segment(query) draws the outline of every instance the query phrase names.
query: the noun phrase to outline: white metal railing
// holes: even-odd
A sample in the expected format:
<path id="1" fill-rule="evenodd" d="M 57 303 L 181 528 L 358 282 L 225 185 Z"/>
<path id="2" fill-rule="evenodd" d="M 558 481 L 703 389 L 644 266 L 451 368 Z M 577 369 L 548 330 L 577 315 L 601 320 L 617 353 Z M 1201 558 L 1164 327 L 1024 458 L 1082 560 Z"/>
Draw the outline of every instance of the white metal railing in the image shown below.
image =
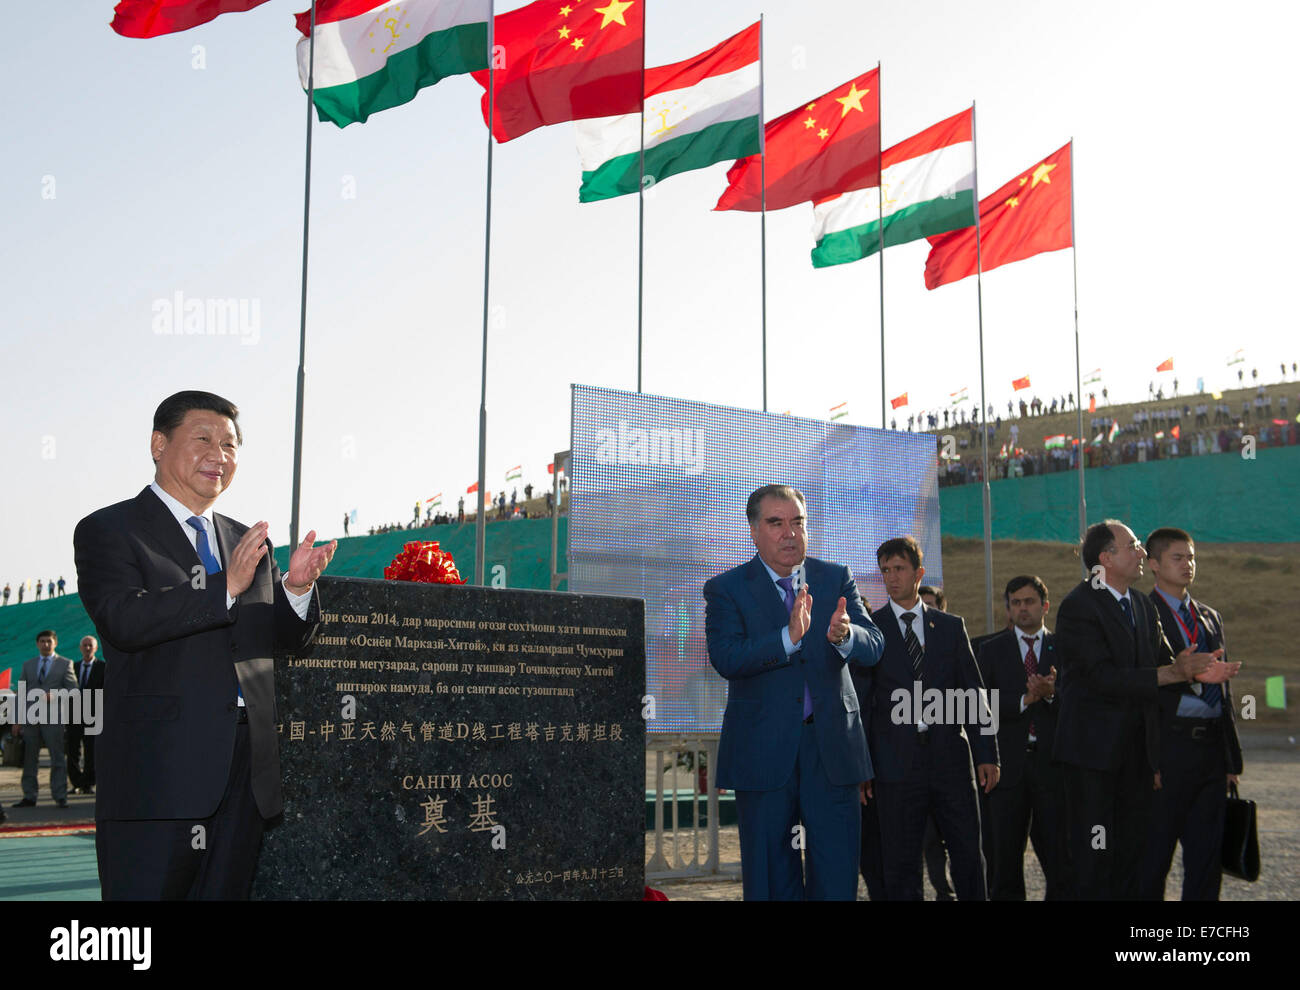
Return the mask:
<path id="1" fill-rule="evenodd" d="M 646 867 L 646 881 L 719 874 L 719 800 L 713 777 L 717 762 L 718 739 L 716 735 L 699 737 L 654 735 L 647 738 L 646 749 L 656 755 L 655 788 L 654 851 Z M 681 825 L 680 808 L 687 801 L 691 807 L 690 825 Z M 682 766 L 681 756 L 693 753 L 690 770 Z M 665 802 L 670 802 L 670 826 L 666 819 Z M 705 792 L 701 793 L 700 782 L 702 775 L 706 782 Z M 700 772 L 701 763 L 706 767 L 704 774 Z"/>

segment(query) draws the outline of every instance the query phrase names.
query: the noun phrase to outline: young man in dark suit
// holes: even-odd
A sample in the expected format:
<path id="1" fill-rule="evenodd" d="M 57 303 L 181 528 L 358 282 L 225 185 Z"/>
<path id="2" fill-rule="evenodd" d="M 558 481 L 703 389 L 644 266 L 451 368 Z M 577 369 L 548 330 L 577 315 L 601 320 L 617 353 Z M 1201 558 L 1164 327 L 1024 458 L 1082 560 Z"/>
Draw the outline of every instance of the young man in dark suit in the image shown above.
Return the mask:
<path id="1" fill-rule="evenodd" d="M 103 899 L 243 899 L 248 897 L 265 823 L 283 811 L 274 707 L 273 655 L 305 646 L 319 621 L 319 602 L 313 586 L 338 544 L 313 547 L 314 530 L 292 551 L 288 572 L 281 579 L 263 521 L 249 527 L 210 510 L 232 482 L 242 441 L 236 406 L 211 392 L 184 391 L 166 398 L 155 412 L 150 444 L 155 480 L 132 499 L 103 508 L 81 520 L 73 534 L 79 592 L 102 640 L 107 661 L 102 732 L 97 747 L 96 846 Z"/>
<path id="2" fill-rule="evenodd" d="M 1002 772 L 998 785 L 988 796 L 994 847 L 994 877 L 991 894 L 992 900 L 1025 900 L 1023 864 L 1027 840 L 1031 840 L 1046 879 L 1046 900 L 1065 898 L 1064 798 L 1061 768 L 1051 760 L 1056 720 L 1056 643 L 1044 624 L 1050 609 L 1047 586 L 1035 575 L 1020 575 L 1009 580 L 1003 595 L 1013 627 L 985 641 L 979 653 L 979 665 L 987 688 L 996 696 L 999 709 L 998 741 Z"/>
<path id="3" fill-rule="evenodd" d="M 983 686 L 962 618 L 925 606 L 917 594 L 924 572 L 920 547 L 911 536 L 888 540 L 877 549 L 878 563 L 890 602 L 871 616 L 884 635 L 884 653 L 872 672 L 868 706 L 869 745 L 875 771 L 873 790 L 878 801 L 886 900 L 920 900 L 922 896 L 922 852 L 927 818 L 932 814 L 950 855 L 954 889 L 959 900 L 985 900 L 987 895 L 976 787 L 991 790 L 998 780 L 997 747 L 983 693 Z M 932 711 L 925 715 L 931 690 L 950 702 L 938 716 Z M 915 719 L 917 692 L 921 691 L 922 719 Z M 960 715 L 952 716 L 960 699 Z"/>
<path id="4" fill-rule="evenodd" d="M 1116 520 L 1107 520 L 1088 528 L 1080 551 L 1089 575 L 1066 596 L 1057 612 L 1058 691 L 1060 698 L 1053 755 L 1064 767 L 1068 851 L 1074 896 L 1086 900 L 1138 899 L 1151 800 L 1159 767 L 1158 698 L 1160 686 L 1190 681 L 1209 667 L 1213 654 L 1198 654 L 1191 648 L 1175 656 L 1161 630 L 1154 604 L 1132 586 L 1141 576 L 1146 556 L 1141 543 L 1127 526 Z"/>
<path id="5" fill-rule="evenodd" d="M 23 798 L 13 807 L 31 807 L 37 804 L 39 753 L 42 744 L 49 751 L 51 764 L 49 783 L 51 794 L 58 807 L 67 808 L 68 775 L 65 748 L 64 727 L 60 719 L 65 710 L 52 692 L 75 689 L 73 661 L 56 653 L 57 635 L 53 630 L 41 630 L 36 637 L 38 656 L 25 661 L 22 670 L 22 681 L 26 684 L 29 697 L 42 692 L 46 697 L 48 717 L 45 721 L 25 726 L 16 721 L 12 728 L 12 734 L 23 736 L 26 742 L 24 768 L 21 779 Z"/>
<path id="6" fill-rule="evenodd" d="M 1176 842 L 1183 847 L 1182 900 L 1218 900 L 1221 880 L 1221 851 L 1227 786 L 1236 783 L 1243 765 L 1229 680 L 1220 683 L 1180 682 L 1160 689 L 1160 789 L 1153 795 L 1152 816 L 1143 868 L 1144 897 L 1163 901 L 1165 884 Z M 1173 647 L 1207 654 L 1225 647 L 1222 617 L 1216 610 L 1191 598 L 1188 590 L 1196 575 L 1195 546 L 1189 534 L 1181 529 L 1167 527 L 1154 530 L 1145 541 L 1156 584 L 1150 595 L 1166 638 Z"/>
<path id="7" fill-rule="evenodd" d="M 875 665 L 882 651 L 882 636 L 866 614 L 849 568 L 808 557 L 804 495 L 787 485 L 767 485 L 752 493 L 745 509 L 757 555 L 753 558 L 704 584 L 706 637 L 710 663 L 728 682 L 728 695 L 718 751 L 716 786 L 735 790 L 742 859 L 742 879 L 745 900 L 855 900 L 860 846 L 859 785 L 872 777 L 862 720 L 847 664 Z M 807 850 L 807 877 L 801 855 Z"/>

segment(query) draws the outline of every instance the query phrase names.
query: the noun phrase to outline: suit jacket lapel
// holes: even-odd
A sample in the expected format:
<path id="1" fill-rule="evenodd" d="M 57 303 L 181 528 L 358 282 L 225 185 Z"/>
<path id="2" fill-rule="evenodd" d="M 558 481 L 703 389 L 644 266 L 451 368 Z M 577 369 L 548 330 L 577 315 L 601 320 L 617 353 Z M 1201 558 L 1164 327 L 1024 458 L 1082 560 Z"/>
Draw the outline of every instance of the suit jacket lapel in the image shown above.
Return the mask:
<path id="1" fill-rule="evenodd" d="M 911 661 L 900 631 L 897 616 L 888 602 L 873 618 L 885 638 L 886 654 L 891 654 L 899 657 L 906 664 L 910 673 Z"/>
<path id="2" fill-rule="evenodd" d="M 774 626 L 788 625 L 790 616 L 780 591 L 773 582 L 760 558 L 756 555 L 752 558 L 746 577 L 747 583 L 754 598 Z"/>
<path id="3" fill-rule="evenodd" d="M 1195 600 L 1191 598 L 1190 606 L 1194 616 L 1204 632 L 1207 651 L 1216 648 L 1215 640 L 1221 638 L 1217 625 L 1209 614 Z"/>
<path id="4" fill-rule="evenodd" d="M 1131 647 L 1130 654 L 1130 666 L 1138 666 L 1138 649 L 1136 639 L 1139 607 L 1134 596 L 1130 590 L 1130 602 L 1134 615 L 1134 622 L 1130 622 L 1119 602 L 1106 586 L 1093 591 L 1103 599 L 1102 610 L 1126 635 Z"/>
<path id="5" fill-rule="evenodd" d="M 1138 595 L 1130 590 L 1130 599 L 1135 621 L 1135 666 L 1144 666 L 1143 659 L 1150 650 L 1150 637 L 1148 627 L 1148 616 L 1143 606 L 1138 600 Z"/>
<path id="6" fill-rule="evenodd" d="M 233 531 L 232 520 L 218 514 L 214 513 L 213 518 L 216 540 L 223 570 L 227 567 L 230 556 L 239 542 Z"/>
<path id="7" fill-rule="evenodd" d="M 170 510 L 150 488 L 146 487 L 137 498 L 136 507 L 145 530 L 159 543 L 168 557 L 189 569 L 201 562 L 194 547 L 190 542 Z"/>

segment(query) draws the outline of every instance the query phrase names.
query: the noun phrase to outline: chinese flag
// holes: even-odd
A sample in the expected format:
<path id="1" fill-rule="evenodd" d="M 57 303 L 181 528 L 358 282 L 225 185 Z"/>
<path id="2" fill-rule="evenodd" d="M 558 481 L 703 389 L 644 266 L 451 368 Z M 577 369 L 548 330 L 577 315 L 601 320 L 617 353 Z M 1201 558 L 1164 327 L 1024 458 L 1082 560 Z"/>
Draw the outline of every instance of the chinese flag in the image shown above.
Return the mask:
<path id="1" fill-rule="evenodd" d="M 1012 380 L 1013 390 L 1017 391 L 1025 389 L 1030 387 L 1030 378 L 1027 376 Z"/>
<path id="2" fill-rule="evenodd" d="M 1172 371 L 1174 367 L 1174 359 L 1172 358 L 1167 359 L 1161 363 L 1156 368 L 1157 372 L 1163 372 Z"/>
<path id="3" fill-rule="evenodd" d="M 478 488 L 478 483 L 476 482 L 470 485 L 466 490 L 466 494 L 471 494 L 477 492 Z"/>
<path id="4" fill-rule="evenodd" d="M 266 2 L 266 0 L 120 0 L 115 9 L 115 14 L 110 26 L 120 35 L 135 38 L 148 38 L 181 31 L 203 24 L 224 13 L 247 11 Z"/>
<path id="5" fill-rule="evenodd" d="M 906 406 L 908 403 L 908 393 L 905 392 L 901 395 L 892 399 L 891 400 L 891 408 L 896 409 L 902 406 Z"/>
<path id="6" fill-rule="evenodd" d="M 980 201 L 980 248 L 982 252 L 982 270 L 986 271 L 1045 252 L 1072 247 L 1071 224 L 1071 146 L 1068 144 Z M 928 238 L 932 247 L 925 267 L 925 283 L 928 290 L 976 274 L 977 258 L 975 226 Z"/>
<path id="7" fill-rule="evenodd" d="M 878 67 L 765 125 L 766 177 L 766 209 L 775 210 L 879 184 L 880 141 L 879 76 Z M 726 174 L 729 182 L 714 210 L 760 211 L 762 207 L 763 176 L 762 155 L 753 155 L 737 160 Z"/>
<path id="8" fill-rule="evenodd" d="M 544 0 L 494 17 L 494 93 L 492 132 L 498 143 L 514 139 L 540 126 L 641 111 L 643 66 L 644 0 L 602 0 Z M 487 91 L 489 72 L 481 71 L 471 74 Z M 488 93 L 481 98 L 485 122 L 488 116 Z"/>
<path id="9" fill-rule="evenodd" d="M 1174 439 L 1180 439 L 1180 426 L 1176 424 L 1172 428 L 1170 432 Z"/>
<path id="10" fill-rule="evenodd" d="M 1095 413 L 1097 406 L 1095 395 L 1091 395 L 1090 398 L 1089 413 Z"/>

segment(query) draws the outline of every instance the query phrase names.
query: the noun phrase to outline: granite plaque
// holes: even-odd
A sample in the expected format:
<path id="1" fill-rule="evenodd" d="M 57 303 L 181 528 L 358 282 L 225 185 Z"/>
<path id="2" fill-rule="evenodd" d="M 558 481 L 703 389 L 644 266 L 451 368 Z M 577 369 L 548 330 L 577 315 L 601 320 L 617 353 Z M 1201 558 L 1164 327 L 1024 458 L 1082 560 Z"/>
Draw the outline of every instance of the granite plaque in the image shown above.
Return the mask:
<path id="1" fill-rule="evenodd" d="M 644 604 L 639 600 L 586 595 L 325 577 L 319 583 L 324 615 L 314 643 L 302 656 L 276 657 L 277 718 L 285 804 L 284 819 L 266 833 L 252 896 L 263 899 L 612 899 L 641 899 L 644 880 Z"/>

